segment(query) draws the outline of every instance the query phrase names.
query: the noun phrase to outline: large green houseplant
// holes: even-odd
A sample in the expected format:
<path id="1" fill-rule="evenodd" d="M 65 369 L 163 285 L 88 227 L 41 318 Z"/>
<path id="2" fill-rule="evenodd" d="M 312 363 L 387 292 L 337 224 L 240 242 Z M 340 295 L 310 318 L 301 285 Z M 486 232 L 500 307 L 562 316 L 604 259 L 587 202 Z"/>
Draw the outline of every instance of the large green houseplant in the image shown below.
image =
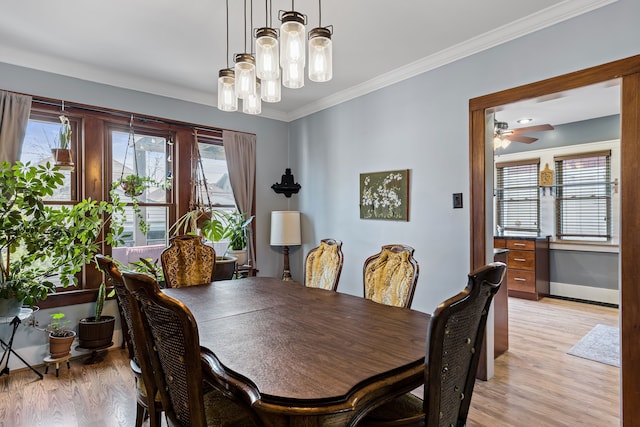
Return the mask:
<path id="1" fill-rule="evenodd" d="M 3 161 L 0 165 L 0 299 L 16 300 L 19 308 L 22 304 L 33 305 L 55 290 L 55 278 L 63 286 L 76 284 L 76 275 L 99 249 L 99 239 L 107 217 L 116 217 L 116 210 L 123 211 L 123 204 L 100 202 L 90 199 L 82 200 L 73 205 L 50 205 L 43 203 L 46 198 L 53 195 L 56 189 L 63 185 L 63 175 L 49 164 L 35 166 L 18 162 L 13 165 Z M 105 238 L 108 244 L 117 244 L 122 230 L 122 224 L 113 223 Z"/>

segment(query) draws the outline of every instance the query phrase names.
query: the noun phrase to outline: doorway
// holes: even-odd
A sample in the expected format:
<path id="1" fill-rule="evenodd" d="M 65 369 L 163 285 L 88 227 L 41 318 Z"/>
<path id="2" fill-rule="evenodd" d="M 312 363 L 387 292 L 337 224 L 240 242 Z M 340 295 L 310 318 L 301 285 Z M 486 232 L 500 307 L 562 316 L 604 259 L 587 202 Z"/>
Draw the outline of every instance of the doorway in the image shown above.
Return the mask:
<path id="1" fill-rule="evenodd" d="M 487 216 L 488 190 L 492 177 L 486 178 L 492 164 L 491 147 L 486 147 L 486 134 L 485 111 L 490 108 L 523 100 L 557 93 L 622 77 L 621 94 L 621 172 L 620 279 L 621 301 L 620 317 L 621 331 L 621 416 L 622 424 L 632 425 L 634 420 L 640 419 L 640 406 L 633 404 L 640 399 L 640 345 L 635 336 L 635 332 L 640 329 L 640 287 L 634 286 L 640 274 L 640 263 L 636 262 L 640 254 L 640 224 L 637 214 L 640 210 L 640 198 L 636 197 L 637 184 L 640 180 L 640 55 L 632 57 L 473 99 L 469 101 L 470 123 L 470 155 L 471 207 L 470 211 L 471 259 L 471 270 L 478 268 L 490 260 L 488 254 L 493 242 L 492 217 Z"/>

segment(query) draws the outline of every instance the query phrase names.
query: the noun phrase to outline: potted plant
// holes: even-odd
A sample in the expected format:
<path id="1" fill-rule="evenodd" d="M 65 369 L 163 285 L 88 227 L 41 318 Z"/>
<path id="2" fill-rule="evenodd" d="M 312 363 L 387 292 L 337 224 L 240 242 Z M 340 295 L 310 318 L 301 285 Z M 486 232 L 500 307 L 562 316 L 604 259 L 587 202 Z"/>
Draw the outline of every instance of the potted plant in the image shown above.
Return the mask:
<path id="1" fill-rule="evenodd" d="M 93 257 L 99 250 L 98 240 L 105 224 L 104 217 L 113 215 L 116 211 L 123 209 L 123 205 L 91 200 L 83 200 L 74 205 L 53 206 L 44 204 L 45 198 L 54 194 L 55 190 L 63 184 L 63 175 L 49 164 L 37 166 L 18 162 L 14 165 L 2 161 L 0 171 L 0 299 L 13 300 L 14 313 L 0 313 L 5 316 L 16 315 L 23 304 L 32 306 L 55 290 L 56 280 L 64 287 L 77 283 L 76 275 Z M 116 220 L 105 238 L 109 244 L 117 244 L 122 227 Z"/>
<path id="2" fill-rule="evenodd" d="M 247 219 L 245 214 L 235 211 L 226 213 L 227 221 L 225 228 L 225 236 L 229 238 L 229 248 L 226 253 L 236 257 L 239 265 L 245 265 L 247 262 L 247 229 L 254 218 L 252 215 Z"/>
<path id="3" fill-rule="evenodd" d="M 53 313 L 51 316 L 51 320 L 46 330 L 49 334 L 50 355 L 52 359 L 62 358 L 70 353 L 71 346 L 76 336 L 76 332 L 68 328 L 69 320 L 64 320 L 65 314 L 63 313 Z"/>
<path id="4" fill-rule="evenodd" d="M 155 187 L 167 190 L 171 184 L 170 177 L 163 182 L 159 182 L 151 177 L 145 176 L 140 176 L 136 174 L 130 174 L 120 178 L 112 183 L 112 187 L 110 194 L 112 201 L 120 201 L 118 190 L 122 190 L 123 194 L 131 199 L 132 208 L 138 220 L 138 228 L 143 234 L 147 234 L 149 230 L 149 224 L 146 222 L 139 204 L 140 200 L 139 197 L 149 188 Z"/>
<path id="5" fill-rule="evenodd" d="M 79 343 L 79 347 L 86 349 L 96 349 L 105 348 L 111 346 L 115 322 L 115 316 L 103 316 L 102 313 L 106 296 L 111 297 L 115 294 L 115 290 L 111 290 L 107 296 L 106 291 L 106 285 L 103 281 L 98 289 L 94 316 L 84 318 L 79 321 L 78 333 Z"/>
<path id="6" fill-rule="evenodd" d="M 74 168 L 73 154 L 71 148 L 71 143 L 72 131 L 69 119 L 65 114 L 59 116 L 61 123 L 58 135 L 56 139 L 57 143 L 56 148 L 50 148 L 55 162 L 55 165 L 61 169 L 69 170 L 73 170 Z"/>

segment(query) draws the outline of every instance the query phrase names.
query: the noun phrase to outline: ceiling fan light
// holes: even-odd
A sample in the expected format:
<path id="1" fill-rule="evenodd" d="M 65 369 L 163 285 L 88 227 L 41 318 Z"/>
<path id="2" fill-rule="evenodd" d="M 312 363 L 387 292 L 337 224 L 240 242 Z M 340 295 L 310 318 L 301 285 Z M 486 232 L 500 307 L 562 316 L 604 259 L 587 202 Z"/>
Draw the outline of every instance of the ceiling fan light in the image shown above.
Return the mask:
<path id="1" fill-rule="evenodd" d="M 261 97 L 256 90 L 256 94 L 249 96 L 243 100 L 243 112 L 247 114 L 252 114 L 256 115 L 261 113 Z M 260 79 L 256 79 L 256 86 L 258 90 L 260 87 Z"/>
<path id="2" fill-rule="evenodd" d="M 240 99 L 245 99 L 249 96 L 256 94 L 256 73 L 255 60 L 253 55 L 245 53 L 235 55 L 235 86 L 236 96 Z"/>
<path id="3" fill-rule="evenodd" d="M 511 141 L 509 139 L 503 138 L 501 144 L 501 148 L 505 149 L 510 145 Z"/>
<path id="4" fill-rule="evenodd" d="M 523 118 L 518 120 L 517 119 L 517 123 L 522 124 L 527 124 L 532 122 L 534 120 L 530 118 Z"/>
<path id="5" fill-rule="evenodd" d="M 257 29 L 256 34 L 255 50 L 256 52 L 256 76 L 261 79 L 271 80 L 279 78 L 280 74 L 279 49 L 279 45 L 277 31 L 271 28 L 264 27 Z"/>
<path id="6" fill-rule="evenodd" d="M 305 32 L 306 16 L 295 11 L 282 12 L 280 18 L 282 23 L 280 29 L 281 40 L 280 49 L 280 64 L 283 69 L 293 63 L 305 65 L 305 48 L 306 36 Z"/>
<path id="7" fill-rule="evenodd" d="M 261 85 L 261 97 L 262 101 L 272 103 L 280 102 L 281 98 L 281 84 L 279 76 L 278 78 L 271 80 L 262 80 Z"/>
<path id="8" fill-rule="evenodd" d="M 235 85 L 234 70 L 227 68 L 219 71 L 218 86 L 218 110 L 230 112 L 237 111 L 237 98 L 235 94 Z"/>
<path id="9" fill-rule="evenodd" d="M 331 80 L 332 76 L 332 42 L 331 38 L 332 34 L 329 28 L 325 27 L 313 28 L 309 33 L 309 80 L 316 82 L 325 82 Z"/>

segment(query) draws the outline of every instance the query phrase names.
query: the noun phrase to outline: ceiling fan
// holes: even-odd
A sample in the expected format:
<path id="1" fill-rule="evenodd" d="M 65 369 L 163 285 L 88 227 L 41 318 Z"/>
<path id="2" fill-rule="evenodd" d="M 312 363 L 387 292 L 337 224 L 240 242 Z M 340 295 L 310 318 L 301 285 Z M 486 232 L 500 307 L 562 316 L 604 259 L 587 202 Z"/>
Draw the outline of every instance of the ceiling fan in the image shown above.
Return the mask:
<path id="1" fill-rule="evenodd" d="M 553 126 L 549 124 L 545 124 L 533 126 L 529 126 L 513 129 L 509 129 L 507 122 L 496 121 L 494 123 L 494 146 L 497 140 L 501 140 L 499 144 L 504 148 L 512 141 L 524 143 L 528 144 L 538 140 L 537 138 L 522 135 L 526 133 L 534 133 L 543 131 L 554 130 Z M 505 141 L 510 141 L 505 144 Z"/>

